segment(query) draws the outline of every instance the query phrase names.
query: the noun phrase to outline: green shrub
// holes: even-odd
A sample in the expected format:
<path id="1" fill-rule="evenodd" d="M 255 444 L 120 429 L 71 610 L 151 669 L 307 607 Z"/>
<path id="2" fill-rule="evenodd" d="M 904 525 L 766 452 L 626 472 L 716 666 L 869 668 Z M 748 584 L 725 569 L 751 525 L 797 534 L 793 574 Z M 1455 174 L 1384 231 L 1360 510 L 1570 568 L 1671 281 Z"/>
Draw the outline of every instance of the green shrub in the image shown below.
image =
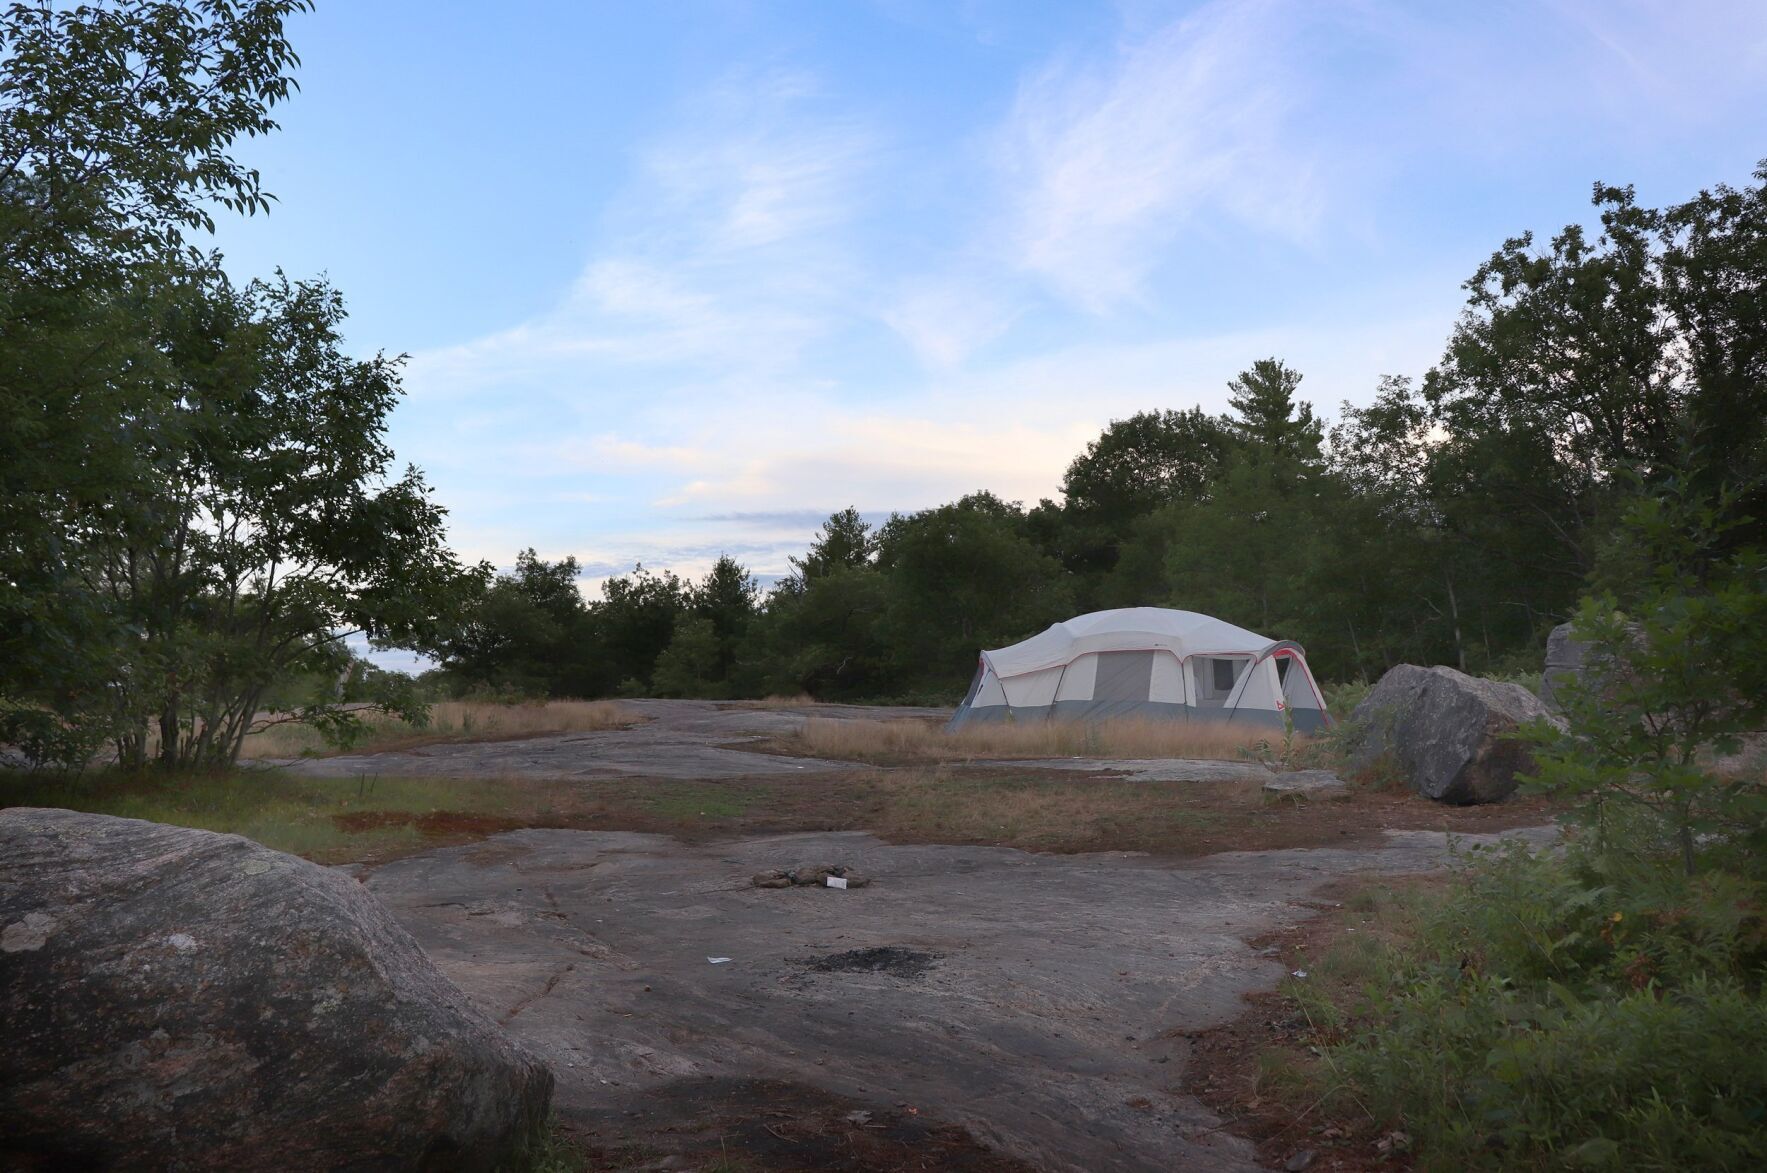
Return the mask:
<path id="1" fill-rule="evenodd" d="M 1757 882 L 1719 874 L 1689 878 L 1670 869 L 1620 877 L 1583 850 L 1538 858 L 1517 847 L 1467 867 L 1462 884 L 1424 913 L 1407 950 L 1348 943 L 1320 961 L 1317 977 L 1348 976 L 1360 991 L 1346 1002 L 1328 1003 L 1299 983 L 1293 991 L 1330 1041 L 1322 1053 L 1332 1096 L 1369 1114 L 1378 1126 L 1405 1129 L 1424 1168 L 1512 1168 L 1745 1169 L 1767 1164 L 1767 1006 L 1761 991 L 1767 968 L 1767 889 Z"/>

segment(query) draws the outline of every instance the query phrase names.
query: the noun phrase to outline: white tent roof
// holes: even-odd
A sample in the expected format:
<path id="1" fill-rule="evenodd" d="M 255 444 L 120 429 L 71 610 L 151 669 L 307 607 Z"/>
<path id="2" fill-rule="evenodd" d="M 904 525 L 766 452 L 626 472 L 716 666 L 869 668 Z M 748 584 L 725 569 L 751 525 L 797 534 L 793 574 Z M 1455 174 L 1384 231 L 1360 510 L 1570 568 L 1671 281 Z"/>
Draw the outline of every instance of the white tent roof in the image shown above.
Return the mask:
<path id="1" fill-rule="evenodd" d="M 1275 641 L 1212 617 L 1192 612 L 1152 607 L 1134 607 L 1092 612 L 1051 626 L 1045 631 L 1008 647 L 981 653 L 997 677 L 1007 678 L 1062 665 L 1085 653 L 1111 651 L 1168 650 L 1181 657 L 1199 653 L 1260 653 Z"/>

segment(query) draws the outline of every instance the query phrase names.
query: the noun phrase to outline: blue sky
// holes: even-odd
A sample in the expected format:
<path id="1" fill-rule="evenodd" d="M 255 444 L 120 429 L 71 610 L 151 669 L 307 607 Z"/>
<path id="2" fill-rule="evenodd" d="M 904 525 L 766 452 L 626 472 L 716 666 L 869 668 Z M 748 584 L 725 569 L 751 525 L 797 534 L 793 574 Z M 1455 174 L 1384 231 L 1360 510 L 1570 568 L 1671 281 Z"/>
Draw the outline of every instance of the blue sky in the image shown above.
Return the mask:
<path id="1" fill-rule="evenodd" d="M 271 215 L 223 224 L 216 241 L 236 276 L 327 273 L 347 296 L 351 348 L 411 355 L 391 440 L 434 483 L 461 555 L 508 565 L 522 546 L 583 561 L 587 585 L 638 560 L 695 575 L 726 551 L 762 575 L 780 574 L 826 514 L 852 503 L 871 515 L 927 507 L 981 487 L 1030 503 L 1054 493 L 1065 465 L 1108 421 L 1149 407 L 1225 407 L 1227 379 L 1254 359 L 1275 354 L 1304 372 L 1303 394 L 1327 413 L 1370 397 L 1382 373 L 1420 374 L 1440 353 L 1472 269 L 1507 236 L 1587 219 L 1593 181 L 1633 182 L 1646 203 L 1674 201 L 1720 181 L 1743 183 L 1767 146 L 1767 3 L 1094 3 L 1021 0 L 591 3 L 323 0 L 293 25 L 302 91 L 280 110 L 282 132 L 241 149 L 281 201 Z"/>

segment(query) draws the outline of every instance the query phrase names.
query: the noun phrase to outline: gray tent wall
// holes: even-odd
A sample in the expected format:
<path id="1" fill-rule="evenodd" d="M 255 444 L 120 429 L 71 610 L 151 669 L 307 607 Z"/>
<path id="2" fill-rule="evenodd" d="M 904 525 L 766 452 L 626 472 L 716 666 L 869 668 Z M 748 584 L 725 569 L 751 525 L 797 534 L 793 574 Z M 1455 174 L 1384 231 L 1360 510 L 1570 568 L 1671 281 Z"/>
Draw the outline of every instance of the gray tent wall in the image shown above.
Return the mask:
<path id="1" fill-rule="evenodd" d="M 983 723 L 1057 720 L 1096 721 L 1125 718 L 1214 721 L 1280 730 L 1291 721 L 1297 732 L 1312 733 L 1331 723 L 1300 646 L 1290 641 L 1271 641 L 1201 616 L 1168 612 L 1204 623 L 1208 636 L 1234 633 L 1257 650 L 1211 650 L 1182 654 L 1169 646 L 1080 651 L 1029 671 L 1003 677 L 995 671 L 994 656 L 1048 641 L 1065 624 L 999 653 L 983 652 L 968 694 L 947 728 L 954 730 Z M 1157 609 L 1146 608 L 1078 617 L 1097 624 L 1113 614 L 1147 616 Z"/>

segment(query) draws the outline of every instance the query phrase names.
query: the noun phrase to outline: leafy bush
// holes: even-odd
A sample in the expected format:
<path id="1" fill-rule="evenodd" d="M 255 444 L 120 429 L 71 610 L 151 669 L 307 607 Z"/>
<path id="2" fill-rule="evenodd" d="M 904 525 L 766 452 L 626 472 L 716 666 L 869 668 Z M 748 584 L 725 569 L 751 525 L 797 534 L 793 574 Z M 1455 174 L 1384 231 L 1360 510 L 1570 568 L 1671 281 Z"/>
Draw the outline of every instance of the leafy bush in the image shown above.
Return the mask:
<path id="1" fill-rule="evenodd" d="M 1639 1169 L 1757 1168 L 1767 1161 L 1767 1067 L 1759 1052 L 1767 1027 L 1761 980 L 1767 972 L 1767 888 L 1755 881 L 1717 874 L 1689 878 L 1671 871 L 1621 877 L 1603 871 L 1599 858 L 1579 850 L 1563 856 L 1534 856 L 1518 846 L 1469 866 L 1462 884 L 1424 914 L 1410 947 L 1360 962 L 1371 976 L 1348 1004 L 1332 1004 L 1302 985 L 1294 990 L 1329 1042 L 1323 1053 L 1333 1079 L 1329 1093 L 1369 1114 L 1378 1126 L 1405 1128 L 1425 1168 L 1605 1167 Z"/>

